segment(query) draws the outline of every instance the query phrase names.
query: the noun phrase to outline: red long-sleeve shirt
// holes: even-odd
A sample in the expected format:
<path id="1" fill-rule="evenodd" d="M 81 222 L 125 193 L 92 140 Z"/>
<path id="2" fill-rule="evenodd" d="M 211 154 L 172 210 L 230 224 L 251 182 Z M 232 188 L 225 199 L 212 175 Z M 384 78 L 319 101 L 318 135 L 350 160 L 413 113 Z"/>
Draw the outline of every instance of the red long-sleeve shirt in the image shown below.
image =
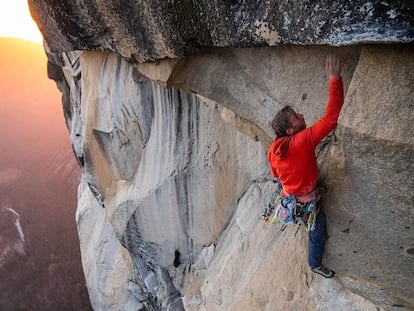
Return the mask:
<path id="1" fill-rule="evenodd" d="M 323 117 L 310 127 L 290 136 L 276 138 L 269 148 L 267 156 L 270 164 L 272 175 L 280 179 L 285 194 L 288 193 L 297 196 L 309 194 L 315 188 L 318 177 L 318 170 L 315 149 L 319 142 L 331 132 L 336 127 L 340 112 L 344 101 L 342 81 L 340 77 L 334 76 L 329 79 L 328 88 L 328 103 Z M 286 144 L 288 144 L 287 152 L 283 153 Z"/>

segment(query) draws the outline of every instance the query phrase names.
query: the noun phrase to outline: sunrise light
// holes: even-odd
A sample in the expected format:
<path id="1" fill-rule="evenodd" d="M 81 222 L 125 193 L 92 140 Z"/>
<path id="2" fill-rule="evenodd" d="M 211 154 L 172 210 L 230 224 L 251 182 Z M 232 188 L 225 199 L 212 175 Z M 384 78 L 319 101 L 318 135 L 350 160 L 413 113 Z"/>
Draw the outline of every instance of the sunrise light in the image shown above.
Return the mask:
<path id="1" fill-rule="evenodd" d="M 19 38 L 25 40 L 31 41 L 37 43 L 42 43 L 43 39 L 41 34 L 36 24 L 31 17 L 30 12 L 28 6 L 27 0 L 0 0 L 0 37 L 8 37 Z"/>

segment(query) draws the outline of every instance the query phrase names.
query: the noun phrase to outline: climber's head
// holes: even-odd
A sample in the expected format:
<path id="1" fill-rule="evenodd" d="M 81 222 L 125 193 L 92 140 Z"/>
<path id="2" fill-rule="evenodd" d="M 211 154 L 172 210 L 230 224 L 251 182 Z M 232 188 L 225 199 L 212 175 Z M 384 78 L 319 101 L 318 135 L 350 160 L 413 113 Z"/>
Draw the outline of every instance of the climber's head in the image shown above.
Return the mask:
<path id="1" fill-rule="evenodd" d="M 286 106 L 280 110 L 275 116 L 272 122 L 272 127 L 277 137 L 281 137 L 288 136 L 295 134 L 300 131 L 306 128 L 306 124 L 304 119 L 303 114 L 297 114 L 293 108 L 289 106 Z"/>

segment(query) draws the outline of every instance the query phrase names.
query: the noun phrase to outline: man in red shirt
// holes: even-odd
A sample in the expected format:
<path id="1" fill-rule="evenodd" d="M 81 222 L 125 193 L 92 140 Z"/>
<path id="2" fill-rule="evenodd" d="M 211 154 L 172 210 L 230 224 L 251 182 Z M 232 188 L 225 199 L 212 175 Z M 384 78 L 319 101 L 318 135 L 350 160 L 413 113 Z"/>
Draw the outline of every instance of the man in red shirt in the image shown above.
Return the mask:
<path id="1" fill-rule="evenodd" d="M 336 127 L 340 112 L 344 101 L 342 80 L 340 74 L 340 61 L 335 55 L 329 55 L 326 60 L 326 73 L 329 79 L 328 86 L 328 102 L 323 117 L 307 129 L 303 114 L 298 114 L 289 106 L 282 108 L 275 116 L 272 122 L 272 127 L 276 133 L 276 138 L 269 148 L 268 155 L 272 175 L 280 180 L 283 188 L 282 195 L 294 195 L 299 207 L 311 203 L 314 199 L 319 200 L 319 195 L 315 190 L 318 177 L 318 170 L 315 149 L 319 142 L 325 137 Z M 322 257 L 327 236 L 325 217 L 318 200 L 316 222 L 313 230 L 309 231 L 308 262 L 312 271 L 328 278 L 333 277 L 335 272 L 322 265 Z"/>

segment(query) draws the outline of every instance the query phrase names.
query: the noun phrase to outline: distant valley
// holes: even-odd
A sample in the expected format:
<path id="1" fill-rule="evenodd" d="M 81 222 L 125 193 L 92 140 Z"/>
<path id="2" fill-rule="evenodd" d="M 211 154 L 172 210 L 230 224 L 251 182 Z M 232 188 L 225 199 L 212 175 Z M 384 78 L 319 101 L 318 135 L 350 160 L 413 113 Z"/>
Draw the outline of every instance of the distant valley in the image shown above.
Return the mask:
<path id="1" fill-rule="evenodd" d="M 0 139 L 1 143 L 0 164 L 0 310 L 40 310 L 44 311 L 61 310 L 91 310 L 80 260 L 79 242 L 76 229 L 75 217 L 80 170 L 73 155 L 61 105 L 61 96 L 53 80 L 47 79 L 47 62 L 43 46 L 16 39 L 0 38 Z"/>

